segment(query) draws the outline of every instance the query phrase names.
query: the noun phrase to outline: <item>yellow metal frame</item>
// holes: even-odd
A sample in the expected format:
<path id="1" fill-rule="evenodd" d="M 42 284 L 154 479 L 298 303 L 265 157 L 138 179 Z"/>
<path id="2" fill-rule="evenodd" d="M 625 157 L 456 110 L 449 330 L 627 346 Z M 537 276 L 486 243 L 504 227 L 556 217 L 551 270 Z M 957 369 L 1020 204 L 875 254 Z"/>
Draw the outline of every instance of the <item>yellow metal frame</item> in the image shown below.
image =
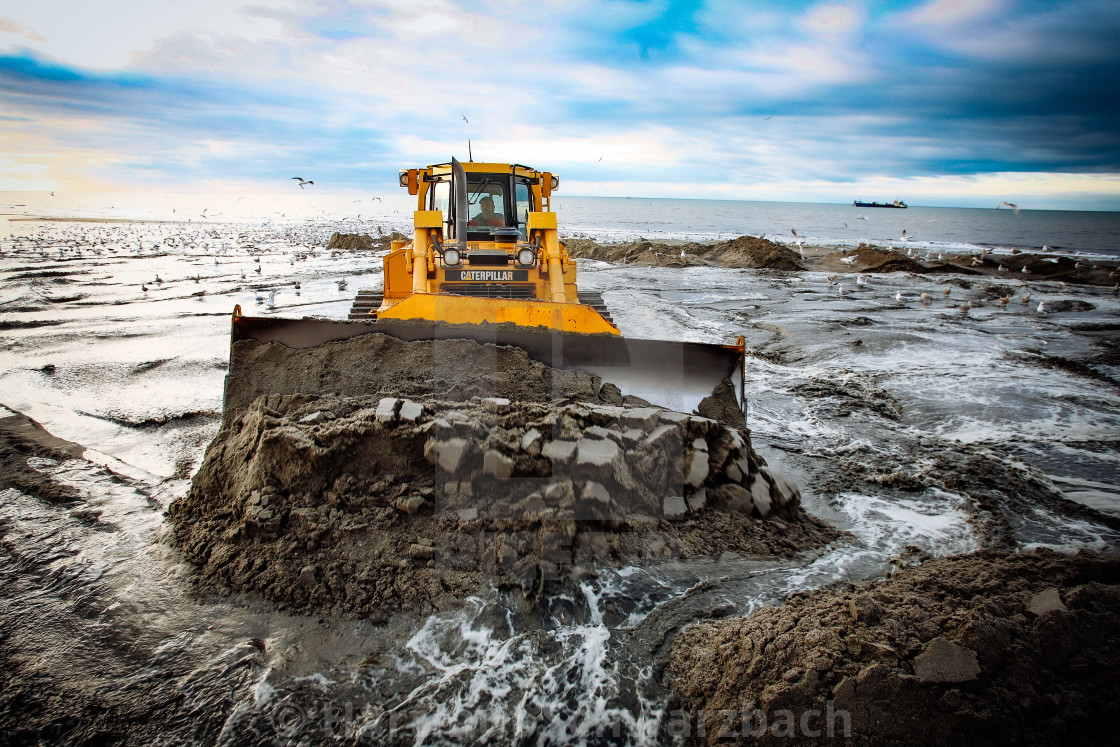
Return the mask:
<path id="1" fill-rule="evenodd" d="M 509 323 L 525 327 L 543 327 L 566 332 L 620 334 L 618 330 L 590 307 L 580 304 L 484 298 L 446 294 L 425 294 L 415 293 L 377 313 L 380 319 L 424 320 L 458 324 Z"/>

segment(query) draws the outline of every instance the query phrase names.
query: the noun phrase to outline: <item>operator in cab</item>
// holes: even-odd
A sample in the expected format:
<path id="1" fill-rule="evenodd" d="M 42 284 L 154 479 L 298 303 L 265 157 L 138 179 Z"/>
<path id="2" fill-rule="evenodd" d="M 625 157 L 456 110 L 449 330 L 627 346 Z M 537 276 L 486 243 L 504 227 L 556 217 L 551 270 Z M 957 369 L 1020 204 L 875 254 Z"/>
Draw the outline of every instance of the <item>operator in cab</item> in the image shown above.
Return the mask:
<path id="1" fill-rule="evenodd" d="M 504 226 L 505 224 L 503 215 L 494 212 L 494 202 L 493 198 L 489 196 L 481 197 L 479 204 L 481 211 L 474 216 L 468 223 L 469 226 Z"/>

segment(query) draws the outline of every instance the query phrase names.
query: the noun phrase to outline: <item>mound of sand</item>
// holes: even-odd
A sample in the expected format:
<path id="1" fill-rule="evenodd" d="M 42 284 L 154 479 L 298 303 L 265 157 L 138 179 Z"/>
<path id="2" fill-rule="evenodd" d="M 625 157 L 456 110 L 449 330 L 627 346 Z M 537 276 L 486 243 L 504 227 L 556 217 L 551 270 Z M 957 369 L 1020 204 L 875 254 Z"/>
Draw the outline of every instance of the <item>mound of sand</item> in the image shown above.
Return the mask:
<path id="1" fill-rule="evenodd" d="M 209 584 L 259 592 L 286 606 L 359 612 L 379 619 L 393 608 L 422 613 L 453 606 L 491 580 L 501 586 L 520 586 L 529 597 L 587 571 L 593 564 L 718 554 L 729 550 L 744 554 L 787 554 L 826 541 L 836 533 L 802 512 L 796 486 L 770 471 L 738 431 L 708 419 L 649 407 L 520 402 L 496 398 L 452 402 L 430 399 L 285 396 L 261 397 L 217 434 L 187 495 L 168 511 L 177 543 Z"/>
<path id="2" fill-rule="evenodd" d="M 408 240 L 409 238 L 398 232 L 394 231 L 389 234 L 380 233 L 376 238 L 366 234 L 353 234 L 337 232 L 333 233 L 327 245 L 327 250 L 356 251 L 382 251 L 390 249 L 392 241 Z"/>
<path id="3" fill-rule="evenodd" d="M 893 251 L 865 245 L 862 245 L 856 249 L 848 251 L 833 252 L 818 259 L 814 264 L 819 266 L 814 269 L 825 269 L 829 271 L 848 272 L 856 271 L 867 273 L 916 272 L 930 271 L 928 267 L 915 260 Z M 856 262 L 850 263 L 841 262 L 841 258 L 856 256 Z"/>
<path id="4" fill-rule="evenodd" d="M 1120 701 L 1120 680 L 1114 675 L 1120 662 L 1120 558 L 1084 552 L 1073 557 L 1043 551 L 1025 554 L 980 553 L 938 560 L 897 572 L 892 578 L 839 591 L 819 590 L 740 619 L 706 623 L 685 630 L 675 642 L 665 679 L 700 724 L 700 714 L 708 714 L 702 740 L 710 743 L 809 741 L 800 717 L 808 713 L 807 729 L 825 732 L 831 719 L 837 743 L 847 722 L 853 739 L 866 744 L 1054 743 L 1110 741 L 1114 728 L 1112 708 Z M 727 725 L 726 739 L 720 742 L 719 727 Z"/>
<path id="5" fill-rule="evenodd" d="M 798 261 L 798 255 L 786 247 L 760 237 L 744 236 L 732 240 L 714 244 L 680 243 L 657 243 L 644 239 L 624 244 L 600 244 L 588 239 L 566 240 L 565 245 L 570 256 L 643 266 L 707 266 L 714 265 L 739 268 L 766 269 L 790 271 L 804 269 Z"/>
<path id="6" fill-rule="evenodd" d="M 805 269 L 800 263 L 798 254 L 784 246 L 760 237 L 742 236 L 733 240 L 716 244 L 703 254 L 704 258 L 723 266 L 741 268 L 793 271 Z"/>
<path id="7" fill-rule="evenodd" d="M 259 592 L 286 606 L 359 612 L 379 619 L 394 608 L 421 613 L 452 606 L 487 583 L 519 587 L 532 597 L 585 572 L 595 564 L 720 554 L 787 554 L 828 541 L 836 532 L 802 512 L 796 486 L 770 471 L 751 446 L 727 381 L 691 415 L 655 408 L 586 373 L 552 369 L 530 360 L 522 350 L 461 340 L 407 342 L 373 334 L 303 351 L 242 340 L 233 346 L 223 423 L 186 495 L 168 510 L 176 541 L 207 585 Z M 703 415 L 723 416 L 734 410 L 739 422 L 729 425 Z"/>
<path id="8" fill-rule="evenodd" d="M 355 251 L 370 251 L 374 249 L 374 241 L 371 236 L 364 234 L 354 234 L 334 232 L 328 241 L 327 249 L 332 250 Z"/>
<path id="9" fill-rule="evenodd" d="M 691 266 L 703 264 L 697 256 L 708 248 L 698 244 L 656 243 L 645 239 L 623 244 L 599 244 L 591 240 L 583 239 L 576 239 L 563 242 L 570 257 L 594 259 L 604 261 L 643 266 Z"/>

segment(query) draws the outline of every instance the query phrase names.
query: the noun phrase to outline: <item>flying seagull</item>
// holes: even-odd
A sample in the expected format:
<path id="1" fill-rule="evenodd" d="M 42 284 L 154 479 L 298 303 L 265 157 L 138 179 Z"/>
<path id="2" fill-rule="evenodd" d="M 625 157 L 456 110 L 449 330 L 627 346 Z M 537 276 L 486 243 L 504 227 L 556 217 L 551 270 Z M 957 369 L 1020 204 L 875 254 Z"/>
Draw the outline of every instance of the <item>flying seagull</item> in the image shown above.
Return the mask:
<path id="1" fill-rule="evenodd" d="M 461 115 L 464 122 L 469 124 L 469 120 L 465 115 Z"/>
<path id="2" fill-rule="evenodd" d="M 302 189 L 307 185 L 314 185 L 314 181 L 306 180 L 300 177 L 292 177 L 293 180 L 297 180 L 300 184 L 298 186 Z"/>
<path id="3" fill-rule="evenodd" d="M 1020 215 L 1020 210 L 1017 205 L 1009 202 L 1004 201 L 1000 203 L 996 207 L 997 211 L 1001 206 L 1006 206 L 1012 209 L 1017 216 Z"/>

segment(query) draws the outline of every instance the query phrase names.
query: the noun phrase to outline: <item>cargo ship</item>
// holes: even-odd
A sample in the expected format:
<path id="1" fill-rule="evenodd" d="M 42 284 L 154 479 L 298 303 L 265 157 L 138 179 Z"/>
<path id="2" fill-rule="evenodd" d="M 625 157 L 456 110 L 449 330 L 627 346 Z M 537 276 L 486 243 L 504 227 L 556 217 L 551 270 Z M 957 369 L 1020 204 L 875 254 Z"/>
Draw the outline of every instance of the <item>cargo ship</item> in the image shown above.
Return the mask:
<path id="1" fill-rule="evenodd" d="M 907 208 L 906 203 L 897 199 L 892 203 L 865 202 L 856 200 L 853 204 L 857 207 L 878 208 Z"/>

